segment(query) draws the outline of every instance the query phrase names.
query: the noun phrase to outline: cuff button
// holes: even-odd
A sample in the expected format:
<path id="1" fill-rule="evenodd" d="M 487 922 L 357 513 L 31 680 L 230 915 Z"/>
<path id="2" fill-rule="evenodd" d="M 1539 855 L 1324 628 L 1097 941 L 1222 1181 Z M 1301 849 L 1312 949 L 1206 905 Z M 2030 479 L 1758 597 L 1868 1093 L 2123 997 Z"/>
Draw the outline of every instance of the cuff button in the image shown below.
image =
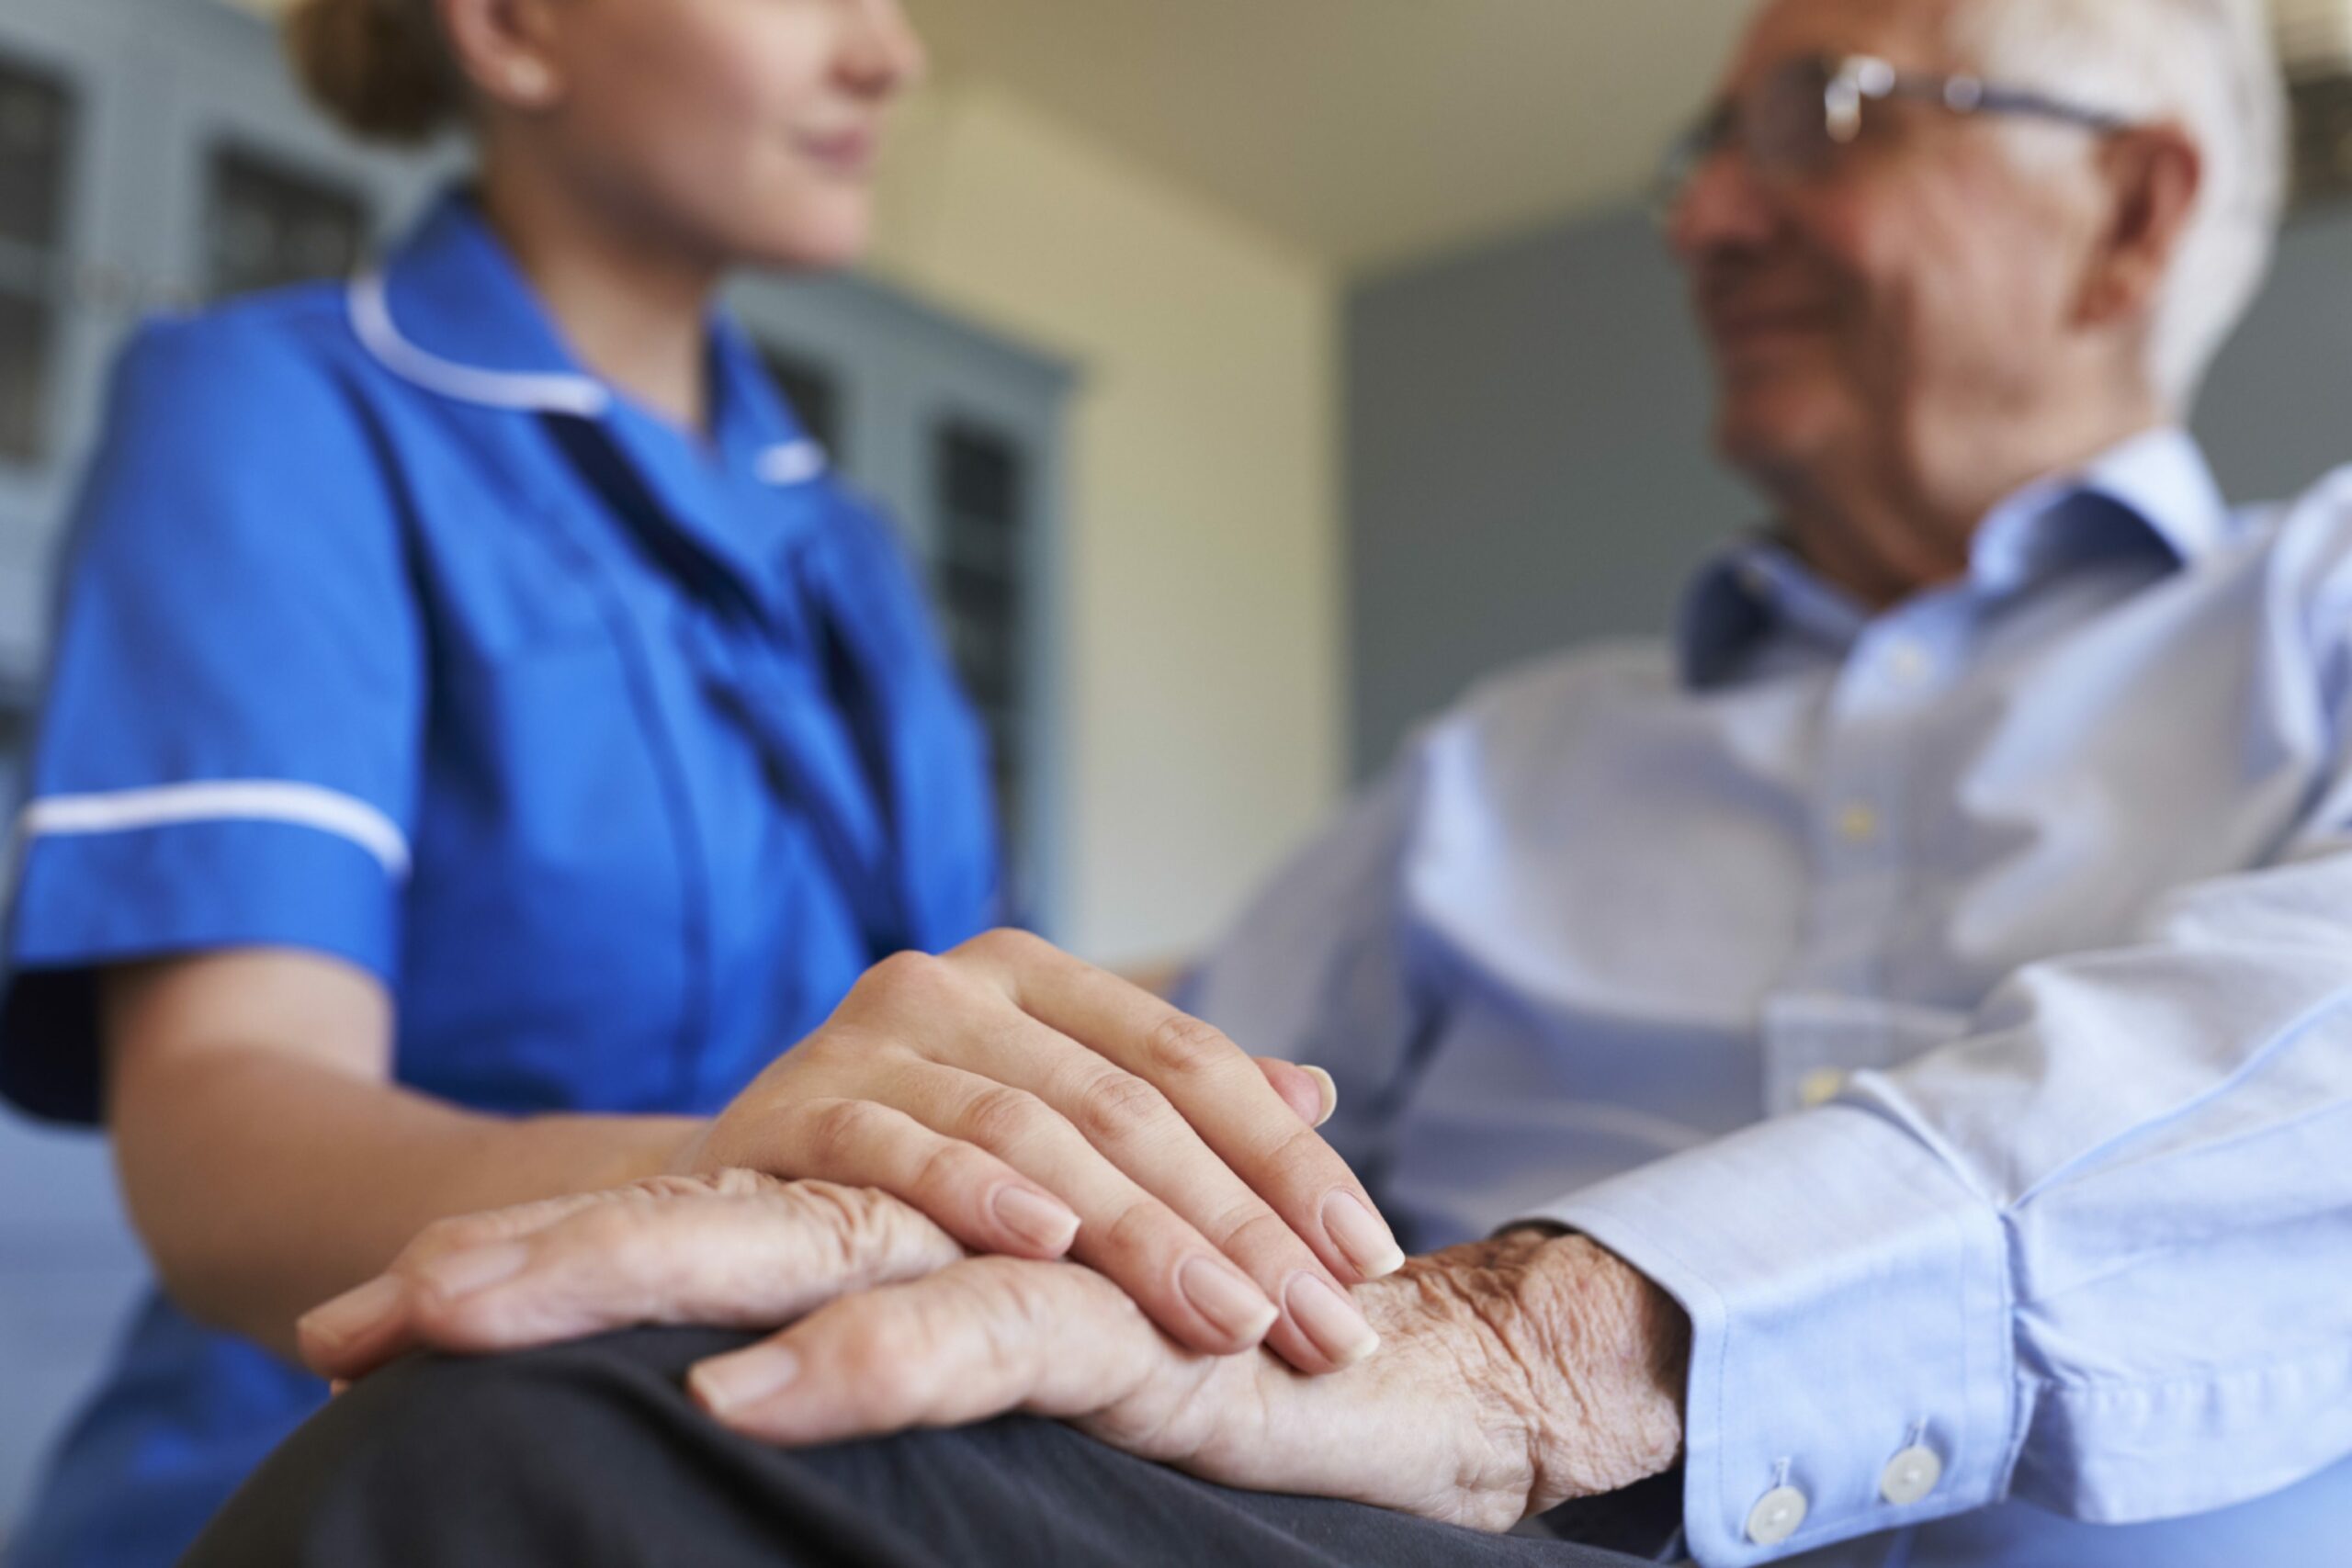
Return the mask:
<path id="1" fill-rule="evenodd" d="M 1933 1491 L 1941 1478 L 1941 1461 L 1935 1452 L 1925 1446 L 1915 1446 L 1903 1450 L 1891 1460 L 1881 1475 L 1880 1491 L 1885 1502 L 1897 1506 L 1905 1506 L 1922 1500 Z"/>
<path id="2" fill-rule="evenodd" d="M 1789 1540 L 1802 1525 L 1809 1510 L 1809 1501 L 1804 1494 L 1792 1486 L 1782 1485 L 1769 1492 L 1756 1503 L 1746 1521 L 1746 1533 L 1750 1540 L 1759 1546 L 1776 1546 Z"/>

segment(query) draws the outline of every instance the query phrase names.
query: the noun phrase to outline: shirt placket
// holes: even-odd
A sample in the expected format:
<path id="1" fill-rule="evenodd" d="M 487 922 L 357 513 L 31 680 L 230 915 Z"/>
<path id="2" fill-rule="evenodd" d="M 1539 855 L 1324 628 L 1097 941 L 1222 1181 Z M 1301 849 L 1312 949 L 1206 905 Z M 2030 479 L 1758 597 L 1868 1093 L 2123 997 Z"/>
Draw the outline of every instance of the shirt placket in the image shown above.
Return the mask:
<path id="1" fill-rule="evenodd" d="M 1886 1065 L 1869 1028 L 1857 1029 L 1858 1014 L 1900 1007 L 1889 981 L 1915 894 L 1921 846 L 1917 788 L 1922 734 L 1956 669 L 1962 617 L 1955 599 L 1939 595 L 1873 622 L 1859 635 L 1826 700 L 1808 833 L 1812 876 L 1800 949 L 1765 1022 L 1767 1113 L 1779 1114 L 1824 1102 L 1838 1094 L 1854 1068 Z M 1834 1009 L 1788 1004 L 1806 998 L 1837 1001 Z M 1838 1027 L 1821 1026 L 1834 1012 Z"/>

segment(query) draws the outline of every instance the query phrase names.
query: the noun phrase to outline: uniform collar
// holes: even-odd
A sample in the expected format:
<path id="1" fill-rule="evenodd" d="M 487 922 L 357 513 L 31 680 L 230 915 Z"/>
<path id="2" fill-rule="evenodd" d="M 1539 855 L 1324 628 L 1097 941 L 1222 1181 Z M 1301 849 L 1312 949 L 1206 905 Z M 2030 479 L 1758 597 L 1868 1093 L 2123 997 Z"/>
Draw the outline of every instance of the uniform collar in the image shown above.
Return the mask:
<path id="1" fill-rule="evenodd" d="M 2036 480 L 1990 512 L 1972 543 L 1968 591 L 1987 599 L 2011 595 L 2084 562 L 2146 551 L 2159 552 L 2173 569 L 2194 565 L 2227 543 L 2234 520 L 2197 443 L 2177 427 L 2163 427 L 2129 438 L 2075 470 Z M 1749 651 L 1772 629 L 1784 626 L 1838 649 L 1849 646 L 1870 622 L 1865 608 L 1815 576 L 1784 544 L 1766 534 L 1727 547 L 1701 569 L 1685 597 L 1676 639 L 1683 678 L 1691 688 L 1704 690 L 1732 678 Z"/>
<path id="2" fill-rule="evenodd" d="M 381 268 L 352 282 L 346 300 L 352 327 L 364 347 L 390 371 L 440 396 L 488 408 L 621 423 L 650 417 L 579 364 L 531 287 L 465 191 L 446 191 Z M 722 457 L 766 483 L 785 488 L 808 483 L 827 471 L 825 453 L 808 436 L 775 391 L 741 329 L 722 315 L 713 315 L 712 334 L 718 445 Z"/>

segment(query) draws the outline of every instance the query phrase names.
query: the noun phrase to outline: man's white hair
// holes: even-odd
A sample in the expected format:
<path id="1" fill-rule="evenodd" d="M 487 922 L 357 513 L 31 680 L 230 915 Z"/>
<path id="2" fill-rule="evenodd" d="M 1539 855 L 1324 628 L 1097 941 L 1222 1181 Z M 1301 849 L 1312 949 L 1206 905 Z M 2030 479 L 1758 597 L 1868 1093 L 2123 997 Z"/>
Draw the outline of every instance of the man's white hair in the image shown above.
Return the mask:
<path id="1" fill-rule="evenodd" d="M 2202 186 L 2153 321 L 2148 370 L 2158 395 L 2184 415 L 2212 361 L 2259 291 L 2273 255 L 2288 176 L 2288 108 L 2264 0 L 1956 0 L 1951 42 L 1988 80 L 2022 86 L 2138 120 L 2169 121 L 2181 127 L 2200 149 Z"/>

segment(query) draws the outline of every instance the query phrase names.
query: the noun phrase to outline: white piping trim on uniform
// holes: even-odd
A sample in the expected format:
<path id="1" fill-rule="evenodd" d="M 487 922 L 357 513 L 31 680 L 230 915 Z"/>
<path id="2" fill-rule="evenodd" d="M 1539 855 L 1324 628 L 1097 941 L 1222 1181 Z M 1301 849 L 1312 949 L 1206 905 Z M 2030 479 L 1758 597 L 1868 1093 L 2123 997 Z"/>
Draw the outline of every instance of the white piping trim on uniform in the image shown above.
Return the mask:
<path id="1" fill-rule="evenodd" d="M 813 440 L 801 439 L 770 446 L 759 454 L 754 462 L 755 476 L 763 482 L 779 487 L 788 487 L 810 482 L 825 473 L 829 466 L 829 458 L 822 447 Z"/>
<path id="2" fill-rule="evenodd" d="M 369 852 L 395 880 L 405 879 L 411 867 L 411 849 L 402 830 L 379 808 L 356 797 L 312 784 L 274 781 L 207 781 L 99 794 L 51 796 L 29 802 L 20 816 L 20 833 L 25 841 L 46 836 L 91 836 L 164 827 L 233 820 L 272 822 L 311 828 L 345 839 Z"/>
<path id="3" fill-rule="evenodd" d="M 570 373 L 523 373 L 490 371 L 443 359 L 409 342 L 399 332 L 390 313 L 385 278 L 381 273 L 368 273 L 353 280 L 346 295 L 351 325 L 364 346 L 390 369 L 425 389 L 459 400 L 499 408 L 600 418 L 613 400 L 609 389 L 590 377 Z"/>

